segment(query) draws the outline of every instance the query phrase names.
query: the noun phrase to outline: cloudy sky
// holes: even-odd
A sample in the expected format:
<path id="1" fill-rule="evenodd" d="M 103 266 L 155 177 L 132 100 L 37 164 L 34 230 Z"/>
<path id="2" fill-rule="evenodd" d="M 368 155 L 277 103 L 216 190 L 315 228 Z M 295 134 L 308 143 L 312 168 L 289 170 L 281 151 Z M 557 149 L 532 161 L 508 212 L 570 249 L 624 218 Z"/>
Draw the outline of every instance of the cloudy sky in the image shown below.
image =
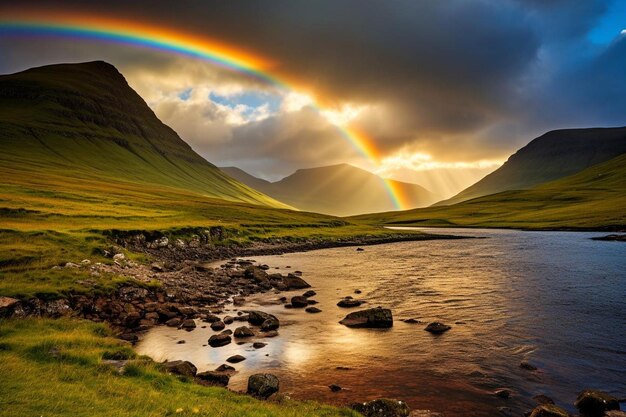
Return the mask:
<path id="1" fill-rule="evenodd" d="M 39 14 L 82 14 L 144 23 L 217 41 L 265 60 L 267 71 L 290 83 L 287 90 L 201 59 L 106 41 L 0 31 L 0 73 L 8 73 L 39 65 L 101 59 L 115 64 L 164 122 L 172 126 L 195 150 L 217 165 L 235 165 L 263 178 L 278 179 L 300 168 L 348 162 L 392 178 L 418 182 L 447 196 L 496 168 L 517 149 L 545 131 L 558 128 L 626 125 L 626 30 L 626 2 L 621 0 L 268 0 L 126 1 L 110 0 L 106 2 L 22 0 L 9 5 L 0 4 L 0 21 L 15 12 Z M 337 124 L 357 130 L 375 145 L 377 159 L 366 158 L 337 130 Z"/>

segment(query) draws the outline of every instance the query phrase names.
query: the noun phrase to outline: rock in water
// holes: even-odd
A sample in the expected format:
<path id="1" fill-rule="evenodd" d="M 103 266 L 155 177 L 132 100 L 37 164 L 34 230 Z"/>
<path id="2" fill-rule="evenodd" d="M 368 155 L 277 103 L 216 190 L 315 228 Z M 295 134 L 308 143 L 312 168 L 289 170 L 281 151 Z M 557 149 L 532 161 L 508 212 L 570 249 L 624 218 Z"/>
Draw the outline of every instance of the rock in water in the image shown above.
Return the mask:
<path id="1" fill-rule="evenodd" d="M 288 276 L 282 278 L 282 282 L 283 286 L 288 290 L 302 289 L 312 287 L 308 283 L 301 278 L 296 275 L 292 274 L 288 274 Z"/>
<path id="2" fill-rule="evenodd" d="M 279 388 L 279 380 L 275 375 L 271 374 L 254 374 L 249 377 L 248 381 L 247 392 L 248 394 L 259 398 L 266 399 L 274 393 L 278 392 Z"/>
<path id="3" fill-rule="evenodd" d="M 584 417 L 599 417 L 604 416 L 605 412 L 612 410 L 620 410 L 618 399 L 604 392 L 595 390 L 583 390 L 578 396 L 574 404 L 576 407 Z"/>
<path id="4" fill-rule="evenodd" d="M 391 310 L 378 307 L 371 309 L 357 311 L 349 314 L 342 320 L 339 323 L 351 328 L 389 328 L 393 326 L 393 319 Z"/>
<path id="5" fill-rule="evenodd" d="M 253 337 L 254 333 L 251 329 L 246 326 L 242 326 L 235 329 L 234 333 L 234 337 L 237 338 L 244 338 Z"/>
<path id="6" fill-rule="evenodd" d="M 316 307 L 309 307 L 304 310 L 308 313 L 316 314 L 314 313 L 320 313 L 322 310 Z"/>
<path id="7" fill-rule="evenodd" d="M 223 330 L 225 327 L 225 323 L 221 321 L 219 321 L 211 323 L 210 327 L 215 331 Z"/>
<path id="8" fill-rule="evenodd" d="M 263 322 L 261 326 L 261 331 L 263 332 L 267 332 L 274 331 L 279 328 L 279 322 L 277 318 L 272 316 Z"/>
<path id="9" fill-rule="evenodd" d="M 221 365 L 214 370 L 217 372 L 235 372 L 236 370 L 234 367 L 227 364 L 223 364 Z"/>
<path id="10" fill-rule="evenodd" d="M 223 386 L 224 387 L 228 385 L 230 377 L 228 374 L 222 372 L 210 371 L 199 373 L 195 377 L 200 380 L 200 381 L 209 385 Z"/>
<path id="11" fill-rule="evenodd" d="M 537 406 L 531 413 L 529 417 L 569 417 L 569 414 L 563 409 L 557 406 L 550 404 L 545 404 Z"/>
<path id="12" fill-rule="evenodd" d="M 196 375 L 197 369 L 194 364 L 188 361 L 177 360 L 175 361 L 170 361 L 163 363 L 163 365 L 168 373 L 185 376 L 192 376 L 192 377 Z"/>
<path id="13" fill-rule="evenodd" d="M 186 330 L 192 330 L 196 328 L 196 325 L 194 320 L 192 319 L 185 319 L 180 327 Z"/>
<path id="14" fill-rule="evenodd" d="M 238 363 L 244 361 L 246 358 L 244 356 L 240 355 L 234 355 L 226 359 L 227 362 L 232 363 Z"/>
<path id="15" fill-rule="evenodd" d="M 261 326 L 265 321 L 271 318 L 273 318 L 277 320 L 276 317 L 270 314 L 265 312 L 252 310 L 247 312 L 248 314 L 248 322 L 253 325 L 257 326 Z"/>
<path id="16" fill-rule="evenodd" d="M 337 305 L 338 306 L 343 308 L 347 308 L 358 307 L 363 304 L 363 301 L 350 298 L 346 297 L 338 302 Z"/>
<path id="17" fill-rule="evenodd" d="M 410 413 L 410 409 L 404 402 L 390 399 L 379 399 L 368 402 L 351 404 L 350 408 L 362 414 L 366 417 L 409 417 Z"/>
<path id="18" fill-rule="evenodd" d="M 428 325 L 424 330 L 425 330 L 433 334 L 441 334 L 451 329 L 451 326 L 449 326 L 439 322 L 433 322 Z"/>
<path id="19" fill-rule="evenodd" d="M 253 344 L 253 348 L 256 349 L 260 349 L 266 346 L 268 344 L 261 342 L 254 342 Z"/>
<path id="20" fill-rule="evenodd" d="M 308 298 L 309 298 L 316 295 L 317 294 L 316 292 L 312 290 L 308 290 L 301 296 Z"/>
<path id="21" fill-rule="evenodd" d="M 224 346 L 230 343 L 231 343 L 232 339 L 231 338 L 228 334 L 220 333 L 221 334 L 213 335 L 209 338 L 208 343 L 211 347 L 219 347 Z"/>
<path id="22" fill-rule="evenodd" d="M 329 389 L 333 392 L 338 392 L 342 390 L 342 387 L 336 384 L 331 384 L 330 386 L 329 384 Z"/>
<path id="23" fill-rule="evenodd" d="M 295 296 L 291 298 L 291 305 L 295 308 L 303 308 L 307 306 L 308 305 L 308 301 L 306 297 L 302 296 Z"/>

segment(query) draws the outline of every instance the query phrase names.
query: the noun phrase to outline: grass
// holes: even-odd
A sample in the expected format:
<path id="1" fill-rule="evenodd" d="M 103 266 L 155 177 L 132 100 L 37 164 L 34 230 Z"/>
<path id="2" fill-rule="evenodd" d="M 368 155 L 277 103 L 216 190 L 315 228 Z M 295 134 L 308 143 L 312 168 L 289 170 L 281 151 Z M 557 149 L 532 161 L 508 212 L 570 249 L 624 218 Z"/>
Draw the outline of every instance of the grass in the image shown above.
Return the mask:
<path id="1" fill-rule="evenodd" d="M 311 402 L 286 401 L 280 404 L 260 401 L 219 388 L 204 387 L 183 379 L 160 372 L 159 365 L 145 358 L 137 358 L 132 349 L 113 337 L 106 325 L 76 320 L 25 319 L 0 321 L 0 417 L 30 416 L 104 416 L 135 417 L 164 416 L 259 417 L 358 416 L 353 412 Z M 134 359 L 135 363 L 127 365 L 123 374 L 119 374 L 113 367 L 104 363 L 103 358 Z"/>
<path id="2" fill-rule="evenodd" d="M 351 221 L 363 221 L 373 224 L 418 226 L 465 227 L 491 227 L 533 229 L 590 229 L 621 230 L 626 229 L 626 153 L 606 162 L 590 167 L 574 175 L 538 186 L 528 190 L 508 191 L 474 199 L 456 205 L 432 207 L 401 212 L 381 213 L 354 217 Z"/>

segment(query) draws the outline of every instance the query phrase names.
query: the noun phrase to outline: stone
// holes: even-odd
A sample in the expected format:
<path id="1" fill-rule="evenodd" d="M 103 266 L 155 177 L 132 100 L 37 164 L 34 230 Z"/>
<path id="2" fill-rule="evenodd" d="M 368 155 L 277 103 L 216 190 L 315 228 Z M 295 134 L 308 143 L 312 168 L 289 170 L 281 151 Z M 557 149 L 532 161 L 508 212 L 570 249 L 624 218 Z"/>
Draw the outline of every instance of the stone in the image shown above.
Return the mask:
<path id="1" fill-rule="evenodd" d="M 250 376 L 248 380 L 247 391 L 248 394 L 258 398 L 265 399 L 269 397 L 273 394 L 279 391 L 279 379 L 275 375 L 267 373 L 263 373 L 259 374 L 254 374 Z"/>
<path id="2" fill-rule="evenodd" d="M 531 412 L 530 417 L 569 417 L 567 411 L 555 405 L 551 404 L 544 404 L 538 406 Z"/>
<path id="3" fill-rule="evenodd" d="M 322 310 L 316 307 L 309 307 L 304 310 L 308 313 L 312 313 L 313 314 L 322 312 Z"/>
<path id="4" fill-rule="evenodd" d="M 342 390 L 342 387 L 336 384 L 331 384 L 330 386 L 329 384 L 329 389 L 333 392 L 337 392 Z"/>
<path id="5" fill-rule="evenodd" d="M 195 365 L 188 361 L 176 360 L 174 361 L 163 362 L 163 365 L 168 373 L 185 376 L 190 376 L 192 377 L 196 375 L 197 369 Z"/>
<path id="6" fill-rule="evenodd" d="M 227 324 L 232 324 L 234 322 L 234 318 L 231 316 L 225 316 L 222 321 L 223 321 L 224 324 L 229 325 Z"/>
<path id="7" fill-rule="evenodd" d="M 423 322 L 417 319 L 413 318 L 407 318 L 409 319 L 405 319 L 401 320 L 405 323 L 410 324 L 419 324 L 423 323 Z"/>
<path id="8" fill-rule="evenodd" d="M 363 301 L 354 299 L 346 297 L 338 302 L 337 305 L 338 307 L 347 308 L 360 307 L 363 303 Z"/>
<path id="9" fill-rule="evenodd" d="M 196 378 L 203 383 L 209 385 L 220 386 L 224 387 L 228 385 L 230 377 L 227 373 L 214 371 L 207 371 L 196 374 Z"/>
<path id="10" fill-rule="evenodd" d="M 221 333 L 220 334 L 214 335 L 211 336 L 208 341 L 209 346 L 214 347 L 219 347 L 224 346 L 230 343 L 231 343 L 232 339 L 231 339 L 230 335 Z"/>
<path id="11" fill-rule="evenodd" d="M 212 323 L 217 322 L 222 320 L 217 316 L 213 314 L 207 314 L 203 319 L 203 321 L 208 323 Z"/>
<path id="12" fill-rule="evenodd" d="M 263 322 L 261 326 L 261 331 L 264 332 L 274 331 L 278 329 L 279 327 L 279 322 L 277 318 L 272 316 Z"/>
<path id="13" fill-rule="evenodd" d="M 194 320 L 192 319 L 185 319 L 181 325 L 181 329 L 182 328 L 186 330 L 192 330 L 196 328 L 196 324 Z"/>
<path id="14" fill-rule="evenodd" d="M 262 342 L 254 342 L 252 346 L 253 346 L 254 349 L 260 349 L 266 346 L 267 346 L 267 344 Z"/>
<path id="15" fill-rule="evenodd" d="M 251 329 L 246 326 L 242 326 L 235 329 L 234 333 L 234 337 L 237 338 L 244 338 L 253 337 L 254 333 Z"/>
<path id="16" fill-rule="evenodd" d="M 223 364 L 221 365 L 214 370 L 217 372 L 235 372 L 236 370 L 234 367 L 227 364 Z"/>
<path id="17" fill-rule="evenodd" d="M 266 338 L 272 338 L 278 336 L 278 332 L 275 330 L 270 331 L 266 332 L 262 335 Z"/>
<path id="18" fill-rule="evenodd" d="M 306 297 L 302 296 L 295 296 L 291 298 L 291 305 L 295 308 L 303 308 L 307 306 L 308 305 L 308 301 Z"/>
<path id="19" fill-rule="evenodd" d="M 410 413 L 410 409 L 405 402 L 389 399 L 379 399 L 362 403 L 356 403 L 351 405 L 350 408 L 362 414 L 366 417 L 409 417 Z"/>
<path id="20" fill-rule="evenodd" d="M 441 334 L 451 329 L 451 326 L 438 322 L 433 322 L 427 325 L 427 326 L 424 330 L 429 332 L 433 334 Z"/>
<path id="21" fill-rule="evenodd" d="M 286 290 L 295 290 L 299 289 L 310 288 L 311 286 L 305 281 L 300 277 L 294 274 L 289 274 L 282 279 L 282 283 Z"/>
<path id="22" fill-rule="evenodd" d="M 181 324 L 181 319 L 177 317 L 173 317 L 175 318 L 170 319 L 165 322 L 166 325 L 170 327 L 179 327 Z"/>
<path id="23" fill-rule="evenodd" d="M 245 304 L 245 298 L 240 296 L 236 296 L 234 297 L 233 298 L 233 304 L 236 306 L 240 306 L 244 304 Z"/>
<path id="24" fill-rule="evenodd" d="M 240 355 L 234 355 L 226 359 L 227 362 L 232 363 L 238 363 L 244 361 L 246 358 L 244 356 Z"/>
<path id="25" fill-rule="evenodd" d="M 351 328 L 389 328 L 393 326 L 393 319 L 391 310 L 378 307 L 376 308 L 358 311 L 349 314 L 342 320 L 339 323 Z"/>
<path id="26" fill-rule="evenodd" d="M 618 399 L 605 392 L 594 390 L 584 390 L 578 395 L 574 405 L 575 405 L 583 417 L 602 417 L 607 411 L 614 410 L 620 410 Z"/>
<path id="27" fill-rule="evenodd" d="M 365 250 L 364 249 L 360 247 L 359 246 L 356 250 L 357 252 L 361 252 Z"/>
<path id="28" fill-rule="evenodd" d="M 215 331 L 219 331 L 224 329 L 225 327 L 225 323 L 221 321 L 219 321 L 211 323 L 210 327 Z"/>
<path id="29" fill-rule="evenodd" d="M 275 318 L 276 317 L 272 315 L 261 311 L 252 310 L 247 312 L 248 314 L 248 322 L 253 325 L 258 326 L 262 325 L 267 319 L 271 318 Z"/>
<path id="30" fill-rule="evenodd" d="M 301 296 L 308 298 L 314 296 L 318 294 L 316 292 L 312 290 L 308 290 Z"/>

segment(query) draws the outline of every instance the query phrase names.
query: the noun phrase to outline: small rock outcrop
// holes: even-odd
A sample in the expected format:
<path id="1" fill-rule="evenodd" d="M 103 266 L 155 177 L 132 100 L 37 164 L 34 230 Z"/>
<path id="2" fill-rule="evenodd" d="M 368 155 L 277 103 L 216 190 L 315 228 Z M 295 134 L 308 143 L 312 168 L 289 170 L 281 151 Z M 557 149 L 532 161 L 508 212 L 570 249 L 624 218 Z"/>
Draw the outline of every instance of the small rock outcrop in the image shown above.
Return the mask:
<path id="1" fill-rule="evenodd" d="M 342 320 L 339 323 L 351 328 L 389 328 L 393 326 L 393 319 L 391 310 L 378 307 L 371 309 L 357 311 L 349 314 Z"/>
<path id="2" fill-rule="evenodd" d="M 237 338 L 244 338 L 253 337 L 254 333 L 251 329 L 246 326 L 242 326 L 235 329 L 234 333 L 234 337 Z"/>
<path id="3" fill-rule="evenodd" d="M 163 365 L 168 373 L 179 375 L 192 377 L 196 375 L 197 369 L 195 365 L 188 361 L 177 360 L 173 361 L 164 362 Z"/>
<path id="4" fill-rule="evenodd" d="M 248 394 L 261 399 L 266 399 L 273 394 L 279 391 L 279 379 L 275 375 L 267 373 L 263 373 L 261 374 L 254 374 L 250 376 L 248 380 L 247 391 Z"/>
<path id="5" fill-rule="evenodd" d="M 618 399 L 604 392 L 595 390 L 583 390 L 578 396 L 574 404 L 583 417 L 602 417 L 607 411 L 620 409 Z"/>
<path id="6" fill-rule="evenodd" d="M 277 318 L 273 316 L 263 322 L 261 326 L 261 331 L 264 332 L 268 332 L 277 330 L 279 327 L 279 322 Z"/>
<path id="7" fill-rule="evenodd" d="M 433 334 L 441 334 L 451 329 L 451 326 L 438 322 L 435 322 L 428 324 L 426 328 L 424 330 L 429 332 Z"/>
<path id="8" fill-rule="evenodd" d="M 303 308 L 307 306 L 308 306 L 308 301 L 306 297 L 302 296 L 295 296 L 291 298 L 291 305 L 295 308 Z"/>
<path id="9" fill-rule="evenodd" d="M 197 374 L 196 377 L 199 381 L 207 385 L 211 385 L 220 386 L 224 387 L 228 385 L 230 377 L 227 373 L 215 371 L 208 371 L 202 372 Z"/>
<path id="10" fill-rule="evenodd" d="M 367 417 L 409 417 L 410 413 L 410 409 L 405 402 L 389 399 L 379 399 L 362 403 L 354 403 L 349 407 Z"/>
<path id="11" fill-rule="evenodd" d="M 234 355 L 226 359 L 227 362 L 232 363 L 238 363 L 244 361 L 246 358 L 244 356 L 240 355 Z"/>
<path id="12" fill-rule="evenodd" d="M 230 343 L 231 343 L 232 340 L 229 334 L 221 333 L 220 334 L 214 335 L 211 336 L 208 341 L 209 346 L 214 347 L 219 347 L 224 346 Z"/>

